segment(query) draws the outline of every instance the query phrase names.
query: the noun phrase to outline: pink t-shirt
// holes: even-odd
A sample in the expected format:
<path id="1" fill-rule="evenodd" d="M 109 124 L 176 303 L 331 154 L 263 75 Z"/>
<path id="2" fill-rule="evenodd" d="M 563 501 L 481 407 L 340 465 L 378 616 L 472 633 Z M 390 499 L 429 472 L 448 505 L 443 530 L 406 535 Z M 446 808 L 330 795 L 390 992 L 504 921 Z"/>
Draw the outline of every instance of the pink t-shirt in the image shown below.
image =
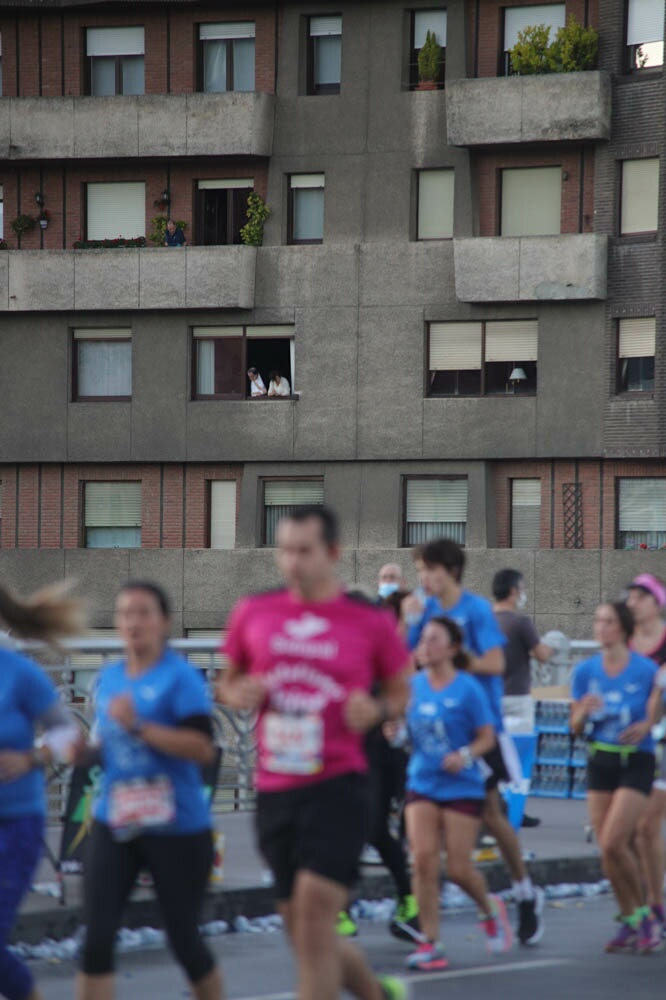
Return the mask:
<path id="1" fill-rule="evenodd" d="M 351 692 L 360 688 L 368 693 L 376 681 L 386 680 L 406 668 L 409 654 L 397 632 L 394 615 L 341 593 L 330 602 L 305 603 L 285 589 L 242 599 L 231 613 L 223 651 L 238 668 L 263 678 L 268 694 L 259 716 L 256 785 L 260 791 L 280 791 L 296 788 L 347 773 L 367 771 L 362 735 L 350 731 L 344 722 L 343 707 Z"/>

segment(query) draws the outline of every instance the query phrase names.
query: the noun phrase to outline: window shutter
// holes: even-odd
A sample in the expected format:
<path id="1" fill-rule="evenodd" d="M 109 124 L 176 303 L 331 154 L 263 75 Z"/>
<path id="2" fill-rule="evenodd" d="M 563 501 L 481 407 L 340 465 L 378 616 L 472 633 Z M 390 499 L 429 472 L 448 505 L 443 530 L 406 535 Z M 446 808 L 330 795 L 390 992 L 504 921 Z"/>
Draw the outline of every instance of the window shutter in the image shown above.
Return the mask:
<path id="1" fill-rule="evenodd" d="M 516 479 L 512 481 L 511 508 L 511 546 L 517 548 L 539 548 L 540 544 L 541 494 L 541 479 Z"/>
<path id="2" fill-rule="evenodd" d="M 440 522 L 467 522 L 468 486 L 467 479 L 446 480 L 430 479 L 409 479 L 407 483 L 406 510 L 407 523 Z"/>
<path id="3" fill-rule="evenodd" d="M 619 323 L 619 358 L 625 358 L 654 357 L 655 353 L 656 327 L 656 317 L 621 319 Z"/>
<path id="4" fill-rule="evenodd" d="M 621 233 L 657 232 L 658 225 L 659 158 L 646 158 L 642 159 L 623 161 L 622 168 Z"/>
<path id="5" fill-rule="evenodd" d="M 197 326 L 192 328 L 192 334 L 195 339 L 234 338 L 243 336 L 243 326 L 219 326 L 201 327 Z"/>
<path id="6" fill-rule="evenodd" d="M 627 46 L 639 45 L 643 43 L 656 42 L 663 40 L 664 34 L 664 0 L 629 0 L 628 5 L 627 36 Z"/>
<path id="7" fill-rule="evenodd" d="M 264 481 L 264 506 L 292 506 L 316 504 L 323 505 L 324 501 L 324 486 L 323 481 Z"/>
<path id="8" fill-rule="evenodd" d="M 294 335 L 294 325 L 283 325 L 246 326 L 246 336 L 249 338 L 280 338 L 291 339 Z"/>
<path id="9" fill-rule="evenodd" d="M 545 25 L 550 27 L 550 42 L 554 41 L 559 28 L 564 27 L 566 23 L 565 4 L 543 4 L 538 5 L 519 7 L 506 7 L 505 12 L 504 43 L 504 51 L 510 51 L 517 44 L 519 33 L 529 27 Z"/>
<path id="10" fill-rule="evenodd" d="M 198 190 L 227 190 L 250 189 L 254 188 L 254 178 L 230 178 L 228 179 L 213 179 L 199 180 L 197 183 Z"/>
<path id="11" fill-rule="evenodd" d="M 437 42 L 442 48 L 446 47 L 447 39 L 447 11 L 428 10 L 430 11 L 418 11 L 414 13 L 414 49 L 420 49 L 425 43 L 428 31 L 433 32 Z"/>
<path id="12" fill-rule="evenodd" d="M 486 323 L 486 334 L 485 357 L 486 362 L 506 362 L 537 361 L 538 325 L 538 320 L 528 320 L 526 321 L 490 321 Z"/>
<path id="13" fill-rule="evenodd" d="M 73 331 L 73 336 L 75 340 L 104 340 L 131 339 L 131 328 L 75 328 Z"/>
<path id="14" fill-rule="evenodd" d="M 302 189 L 325 188 L 325 174 L 300 174 L 298 175 L 291 175 L 290 180 L 290 185 L 292 189 Z"/>
<path id="15" fill-rule="evenodd" d="M 226 23 L 215 23 L 201 24 L 199 34 L 200 40 L 213 40 L 242 39 L 255 38 L 256 30 L 256 26 L 254 22 L 228 22 Z"/>
<path id="16" fill-rule="evenodd" d="M 145 50 L 144 41 L 144 27 L 127 27 L 87 28 L 87 56 L 106 56 L 143 55 Z"/>
<path id="17" fill-rule="evenodd" d="M 429 329 L 430 336 L 429 355 L 429 369 L 443 371 L 478 370 L 481 366 L 482 323 L 431 323 Z"/>
<path id="18" fill-rule="evenodd" d="M 87 238 L 91 240 L 114 239 L 118 237 L 131 238 L 145 236 L 146 205 L 145 182 L 132 182 L 128 183 L 87 183 Z"/>
<path id="19" fill-rule="evenodd" d="M 342 32 L 342 16 L 314 16 L 310 18 L 310 37 L 333 36 L 339 36 Z"/>
<path id="20" fill-rule="evenodd" d="M 619 500 L 619 530 L 643 532 L 648 531 L 666 532 L 666 478 L 637 479 L 625 478 L 619 480 L 618 496 Z"/>
<path id="21" fill-rule="evenodd" d="M 446 170 L 427 170 L 419 172 L 418 187 L 418 239 L 452 238 L 453 234 L 454 204 L 454 169 Z"/>
<path id="22" fill-rule="evenodd" d="M 235 549 L 237 484 L 236 480 L 230 481 L 210 481 L 210 514 L 211 518 L 210 529 L 210 548 L 215 549 Z"/>
<path id="23" fill-rule="evenodd" d="M 192 653 L 187 650 L 180 650 L 187 658 L 189 662 L 200 668 L 208 668 L 211 666 L 215 669 L 220 669 L 225 667 L 228 661 L 221 653 L 217 652 L 211 654 L 207 652 Z M 194 641 L 201 640 L 212 640 L 217 642 L 219 647 L 223 644 L 225 637 L 225 632 L 218 629 L 189 628 L 186 630 L 187 638 Z"/>
<path id="24" fill-rule="evenodd" d="M 84 527 L 142 527 L 142 488 L 140 482 L 89 482 L 85 484 L 84 509 Z"/>
<path id="25" fill-rule="evenodd" d="M 502 169 L 501 188 L 501 236 L 554 235 L 561 233 L 562 172 L 560 166 L 554 167 L 512 168 Z"/>

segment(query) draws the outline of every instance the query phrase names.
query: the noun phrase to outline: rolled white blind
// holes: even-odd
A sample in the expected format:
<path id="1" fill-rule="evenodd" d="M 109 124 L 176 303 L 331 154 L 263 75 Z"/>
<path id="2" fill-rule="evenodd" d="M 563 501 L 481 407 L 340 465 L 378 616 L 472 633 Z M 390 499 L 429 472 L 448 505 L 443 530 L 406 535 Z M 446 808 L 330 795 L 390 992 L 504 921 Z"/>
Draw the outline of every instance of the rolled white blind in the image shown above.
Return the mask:
<path id="1" fill-rule="evenodd" d="M 561 228 L 562 168 L 556 167 L 510 168 L 502 169 L 501 190 L 501 232 L 502 236 L 549 235 L 560 234 Z"/>
<path id="2" fill-rule="evenodd" d="M 627 45 L 631 46 L 651 42 L 662 41 L 664 36 L 664 27 L 665 7 L 664 0 L 629 0 L 628 7 L 627 34 Z"/>
<path id="3" fill-rule="evenodd" d="M 304 188 L 302 189 L 325 188 L 325 174 L 300 174 L 290 176 L 290 185 L 292 189 Z"/>
<path id="4" fill-rule="evenodd" d="M 254 22 L 227 22 L 225 23 L 215 23 L 201 24 L 199 34 L 200 40 L 215 39 L 219 40 L 230 39 L 241 39 L 254 38 L 256 33 L 256 26 Z"/>
<path id="5" fill-rule="evenodd" d="M 538 327 L 538 320 L 528 320 L 526 321 L 490 321 L 486 323 L 486 335 L 485 358 L 486 362 L 506 362 L 537 361 Z"/>
<path id="6" fill-rule="evenodd" d="M 657 531 L 661 532 L 666 530 L 666 477 L 664 478 L 640 479 L 623 478 L 619 480 L 619 516 L 618 523 L 620 531 Z"/>
<path id="7" fill-rule="evenodd" d="M 541 479 L 516 479 L 512 481 L 511 512 L 511 547 L 530 548 L 538 548 L 540 544 L 541 496 Z"/>
<path id="8" fill-rule="evenodd" d="M 97 339 L 102 340 L 131 339 L 131 328 L 75 328 L 73 331 L 73 336 L 75 340 L 86 340 Z"/>
<path id="9" fill-rule="evenodd" d="M 84 505 L 84 523 L 86 527 L 140 527 L 142 522 L 142 488 L 140 482 L 90 482 L 85 484 Z"/>
<path id="10" fill-rule="evenodd" d="M 241 178 L 235 179 L 215 179 L 199 180 L 197 183 L 198 190 L 217 190 L 252 189 L 254 186 L 254 178 Z"/>
<path id="11" fill-rule="evenodd" d="M 324 486 L 323 481 L 264 481 L 264 506 L 308 505 L 313 504 L 324 504 Z"/>
<path id="12" fill-rule="evenodd" d="M 655 356 L 656 322 L 655 317 L 621 319 L 619 323 L 619 358 L 627 358 L 651 357 Z"/>
<path id="13" fill-rule="evenodd" d="M 519 7 L 507 7 L 505 11 L 504 34 L 504 50 L 509 51 L 517 44 L 519 33 L 530 27 L 544 25 L 550 27 L 550 42 L 554 41 L 559 28 L 565 27 L 566 21 L 565 4 L 544 4 Z"/>
<path id="14" fill-rule="evenodd" d="M 533 479 L 514 479 L 512 482 L 512 500 L 514 504 L 518 504 L 522 506 L 540 506 L 541 502 L 541 480 L 537 478 Z"/>
<path id="15" fill-rule="evenodd" d="M 622 165 L 621 232 L 626 233 L 657 232 L 658 226 L 659 159 L 655 157 L 624 161 Z"/>
<path id="16" fill-rule="evenodd" d="M 130 238 L 145 236 L 146 205 L 145 182 L 130 182 L 126 183 L 87 183 L 87 238 L 91 240 L 112 239 L 119 237 Z"/>
<path id="17" fill-rule="evenodd" d="M 215 640 L 220 646 L 224 643 L 225 633 L 219 629 L 189 628 L 186 630 L 187 638 L 194 640 Z M 208 668 L 211 664 L 211 655 L 206 652 L 193 653 L 185 651 L 188 661 L 198 667 L 203 667 Z M 212 666 L 218 669 L 223 668 L 227 662 L 226 658 L 221 653 L 217 652 L 212 657 Z"/>
<path id="18" fill-rule="evenodd" d="M 449 480 L 429 479 L 411 479 L 407 481 L 406 504 L 406 519 L 408 523 L 457 522 L 467 522 L 468 484 L 466 478 Z"/>
<path id="19" fill-rule="evenodd" d="M 447 37 L 447 12 L 444 10 L 430 10 L 426 11 L 418 11 L 414 13 L 414 49 L 420 49 L 425 43 L 428 31 L 434 33 L 437 43 L 442 47 L 446 47 Z"/>
<path id="20" fill-rule="evenodd" d="M 292 338 L 294 335 L 294 327 L 291 325 L 267 325 L 265 326 L 250 326 L 246 327 L 246 334 L 248 338 Z"/>
<path id="21" fill-rule="evenodd" d="M 95 56 L 144 55 L 144 27 L 131 26 L 127 27 L 87 28 L 87 56 Z"/>
<path id="22" fill-rule="evenodd" d="M 454 179 L 455 173 L 453 169 L 444 170 L 427 170 L 419 172 L 418 187 L 418 239 L 449 238 L 453 236 L 454 206 Z"/>
<path id="23" fill-rule="evenodd" d="M 450 322 L 452 323 L 431 323 L 429 329 L 430 334 L 429 355 L 429 370 L 450 371 L 481 369 L 482 324 L 477 322 L 465 323 Z"/>
<path id="24" fill-rule="evenodd" d="M 197 326 L 192 329 L 193 338 L 198 339 L 231 338 L 243 337 L 243 326 L 219 326 L 201 327 Z"/>
<path id="25" fill-rule="evenodd" d="M 310 36 L 314 37 L 342 35 L 342 16 L 338 15 L 336 16 L 314 16 L 310 18 Z"/>
<path id="26" fill-rule="evenodd" d="M 237 487 L 236 480 L 231 481 L 211 481 L 210 508 L 211 515 L 210 534 L 210 548 L 215 549 L 235 549 L 236 523 L 236 505 Z"/>

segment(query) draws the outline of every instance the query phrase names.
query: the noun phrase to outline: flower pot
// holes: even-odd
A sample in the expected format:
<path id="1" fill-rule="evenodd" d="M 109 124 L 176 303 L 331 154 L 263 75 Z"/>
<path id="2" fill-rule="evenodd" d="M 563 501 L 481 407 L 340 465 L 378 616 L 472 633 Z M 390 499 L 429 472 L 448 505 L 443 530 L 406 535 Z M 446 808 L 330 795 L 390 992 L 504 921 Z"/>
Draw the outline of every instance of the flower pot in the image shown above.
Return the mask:
<path id="1" fill-rule="evenodd" d="M 39 222 L 40 228 L 45 231 L 48 227 L 48 220 L 46 219 L 40 219 Z"/>

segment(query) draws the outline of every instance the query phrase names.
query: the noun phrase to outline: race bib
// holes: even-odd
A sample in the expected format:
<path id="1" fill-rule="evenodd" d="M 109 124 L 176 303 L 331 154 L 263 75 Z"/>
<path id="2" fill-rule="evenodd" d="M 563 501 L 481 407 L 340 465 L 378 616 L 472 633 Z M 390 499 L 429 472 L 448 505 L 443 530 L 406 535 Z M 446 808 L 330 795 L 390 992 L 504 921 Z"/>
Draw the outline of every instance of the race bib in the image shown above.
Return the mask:
<path id="1" fill-rule="evenodd" d="M 267 771 L 284 774 L 299 775 L 313 775 L 323 770 L 323 720 L 316 715 L 289 716 L 270 711 L 264 718 L 263 727 L 263 740 L 265 753 L 264 766 Z"/>
<path id="2" fill-rule="evenodd" d="M 108 817 L 109 824 L 119 839 L 127 838 L 147 830 L 169 826 L 175 822 L 176 816 L 175 796 L 173 786 L 169 778 L 165 776 L 160 776 L 152 780 L 138 779 L 127 782 L 116 782 L 110 787 Z"/>

